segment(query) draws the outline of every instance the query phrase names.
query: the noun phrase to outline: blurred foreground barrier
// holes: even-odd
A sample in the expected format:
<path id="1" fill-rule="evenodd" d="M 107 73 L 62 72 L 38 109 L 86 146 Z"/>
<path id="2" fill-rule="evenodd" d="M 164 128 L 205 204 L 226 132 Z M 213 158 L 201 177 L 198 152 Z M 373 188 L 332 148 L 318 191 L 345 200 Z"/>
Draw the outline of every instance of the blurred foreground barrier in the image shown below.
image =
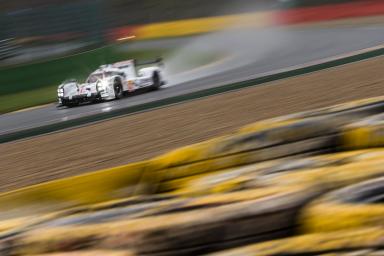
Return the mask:
<path id="1" fill-rule="evenodd" d="M 160 252 L 164 255 L 192 255 L 229 248 L 240 245 L 285 236 L 293 233 L 299 223 L 300 212 L 307 202 L 326 191 L 378 177 L 383 177 L 384 150 L 363 150 L 301 159 L 291 159 L 281 160 L 247 166 L 248 171 L 242 172 L 245 183 L 235 189 L 236 191 L 205 196 L 180 198 L 172 197 L 144 202 L 130 199 L 95 205 L 88 211 L 60 217 L 43 223 L 12 238 L 8 250 L 17 255 L 58 251 L 76 250 L 78 246 L 82 248 L 127 249 L 139 254 L 156 254 Z M 267 167 L 257 169 L 257 165 Z M 232 174 L 230 169 L 227 174 Z"/>
<path id="2" fill-rule="evenodd" d="M 39 213 L 32 214 L 28 212 L 18 212 L 19 216 L 10 217 L 1 221 L 0 239 L 6 239 L 40 226 L 45 223 L 50 223 L 54 225 L 67 225 L 83 223 L 98 223 L 101 221 L 107 220 L 112 221 L 121 218 L 128 219 L 132 219 L 150 215 L 166 207 L 175 203 L 171 196 L 165 195 L 145 195 L 141 196 L 132 196 L 125 198 L 108 201 L 89 205 L 73 206 L 64 207 L 60 210 L 50 209 L 44 209 L 38 208 Z"/>
<path id="3" fill-rule="evenodd" d="M 347 187 L 343 189 L 333 192 L 318 200 L 309 205 L 303 212 L 302 217 L 304 232 L 325 232 L 344 229 L 367 227 L 384 227 L 384 178 L 378 178 Z"/>
<path id="4" fill-rule="evenodd" d="M 277 145 L 272 147 L 260 148 L 256 150 L 242 151 L 218 157 L 209 155 L 209 148 L 206 152 L 207 160 L 203 159 L 204 153 L 201 154 L 201 159 L 195 162 L 181 164 L 178 166 L 168 166 L 164 163 L 180 153 L 180 155 L 188 161 L 189 159 L 193 160 L 192 156 L 188 158 L 190 151 L 186 152 L 182 149 L 178 152 L 176 151 L 162 158 L 154 159 L 149 168 L 154 170 L 161 181 L 164 182 L 191 176 L 210 172 L 232 167 L 283 157 L 295 155 L 309 155 L 321 152 L 325 152 L 334 146 L 334 137 L 330 135 L 300 141 Z M 212 145 L 211 149 L 213 150 L 217 149 L 216 145 Z M 199 145 L 193 150 L 199 150 Z M 253 143 L 257 144 L 257 139 L 255 139 Z"/>
<path id="5" fill-rule="evenodd" d="M 362 120 L 345 127 L 345 130 L 343 134 L 342 140 L 344 145 L 347 149 L 356 148 L 362 148 L 373 147 L 384 146 L 384 114 L 378 114 L 380 115 L 375 115 Z"/>
<path id="6" fill-rule="evenodd" d="M 327 191 L 371 179 L 382 177 L 384 174 L 384 168 L 382 167 L 384 163 L 384 159 L 383 156 L 369 160 L 365 160 L 348 163 L 338 165 L 338 166 L 304 170 L 293 170 L 286 172 L 270 175 L 263 176 L 263 182 L 265 185 L 274 184 L 281 186 L 290 186 L 300 184 L 315 186 L 323 191 Z"/>
<path id="7" fill-rule="evenodd" d="M 383 255 L 384 249 L 383 244 L 384 234 L 384 230 L 380 228 L 374 228 L 370 229 L 366 229 L 325 233 L 313 234 L 278 240 L 242 247 L 226 251 L 210 254 L 213 256 L 255 256 L 253 255 L 262 256 L 300 255 L 351 255 L 349 256 L 356 255 L 372 256 Z"/>
<path id="8" fill-rule="evenodd" d="M 327 191 L 373 178 L 384 176 L 384 168 L 380 167 L 384 164 L 384 150 L 379 151 L 362 151 L 334 154 L 309 158 L 281 160 L 257 164 L 215 172 L 210 174 L 193 176 L 186 178 L 172 181 L 163 185 L 175 189 L 170 193 L 175 195 L 190 196 L 199 195 L 207 193 L 218 193 L 253 188 L 260 188 L 272 186 L 280 186 L 278 187 L 305 185 L 317 190 L 323 193 Z"/>
<path id="9" fill-rule="evenodd" d="M 137 198 L 133 200 L 130 198 L 102 203 L 85 207 L 76 212 L 72 211 L 67 211 L 67 215 L 57 216 L 56 218 L 48 220 L 35 227 L 41 228 L 44 227 L 68 227 L 68 226 L 97 224 L 106 222 L 125 221 L 131 219 L 135 219 L 159 215 L 182 212 L 186 213 L 201 209 L 205 209 L 258 199 L 265 198 L 286 192 L 293 191 L 293 187 L 288 188 L 270 187 L 265 186 L 262 190 L 257 188 L 244 191 L 238 191 L 231 193 L 208 195 L 191 198 L 169 197 L 154 197 L 141 198 L 140 202 Z"/>
<path id="10" fill-rule="evenodd" d="M 128 249 L 140 254 L 159 253 L 166 255 L 174 254 L 183 255 L 192 255 L 217 250 L 247 243 L 280 237 L 291 232 L 296 222 L 297 211 L 310 199 L 317 194 L 307 187 L 287 187 L 283 188 L 276 188 L 272 191 L 267 189 L 260 189 L 220 195 L 217 200 L 213 197 L 206 199 L 202 198 L 196 200 L 203 200 L 200 207 L 193 206 L 193 201 L 189 203 L 190 207 L 177 207 L 168 213 L 131 220 L 125 220 L 95 224 L 58 226 L 47 224 L 18 236 L 7 242 L 3 247 L 10 246 L 9 250 L 15 255 L 19 255 L 59 251 L 70 251 L 79 248 Z"/>
<path id="11" fill-rule="evenodd" d="M 28 255 L 31 256 L 133 256 L 137 255 L 127 250 L 84 250 L 86 251 L 80 251 L 66 252 L 56 253 L 40 254 Z"/>
<path id="12" fill-rule="evenodd" d="M 73 207 L 116 199 L 151 192 L 153 185 L 157 183 L 154 176 L 148 175 L 145 169 L 147 165 L 145 161 L 132 164 L 113 168 L 100 171 L 53 181 L 13 191 L 6 193 L 0 194 L 0 232 L 15 227 L 29 223 L 33 220 L 39 221 L 46 218 L 50 218 L 51 213 L 56 212 Z"/>
<path id="13" fill-rule="evenodd" d="M 305 179 L 313 183 L 322 183 L 323 179 L 312 178 L 311 174 L 319 176 L 329 168 L 339 167 L 363 161 L 367 162 L 384 158 L 384 150 L 379 149 L 377 150 L 366 150 L 354 151 L 310 157 L 292 157 L 252 164 L 234 168 L 226 169 L 209 173 L 191 176 L 164 182 L 161 186 L 164 191 L 173 191 L 169 193 L 176 195 L 191 196 L 240 190 L 251 187 L 263 187 L 265 183 L 271 181 L 268 185 L 282 185 L 287 182 L 292 182 L 288 185 L 299 184 Z M 297 178 L 296 179 L 280 182 L 280 177 L 292 173 L 296 173 L 291 175 Z M 304 179 L 296 182 L 296 181 L 300 176 Z M 368 172 L 362 175 L 369 175 Z"/>

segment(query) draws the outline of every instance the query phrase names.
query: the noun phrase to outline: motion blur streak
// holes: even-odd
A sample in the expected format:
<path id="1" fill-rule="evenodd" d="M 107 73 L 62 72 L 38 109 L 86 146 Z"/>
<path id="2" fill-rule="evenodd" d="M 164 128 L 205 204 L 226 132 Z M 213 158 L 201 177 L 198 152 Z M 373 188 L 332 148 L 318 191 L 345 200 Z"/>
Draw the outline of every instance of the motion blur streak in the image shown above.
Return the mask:
<path id="1" fill-rule="evenodd" d="M 283 29 L 255 30 L 247 29 L 233 30 L 229 26 L 226 30 L 199 36 L 193 38 L 188 42 L 179 48 L 175 48 L 166 58 L 166 69 L 170 78 L 170 84 L 177 84 L 212 75 L 229 71 L 238 68 L 246 66 L 252 63 L 256 63 L 276 52 L 288 45 L 293 41 L 293 35 L 288 31 Z M 219 57 L 208 65 L 188 70 L 186 72 L 174 73 L 175 68 L 179 68 L 187 64 L 185 60 L 192 57 L 190 53 L 197 52 L 204 55 L 214 54 Z M 230 25 L 236 26 L 235 23 Z"/>

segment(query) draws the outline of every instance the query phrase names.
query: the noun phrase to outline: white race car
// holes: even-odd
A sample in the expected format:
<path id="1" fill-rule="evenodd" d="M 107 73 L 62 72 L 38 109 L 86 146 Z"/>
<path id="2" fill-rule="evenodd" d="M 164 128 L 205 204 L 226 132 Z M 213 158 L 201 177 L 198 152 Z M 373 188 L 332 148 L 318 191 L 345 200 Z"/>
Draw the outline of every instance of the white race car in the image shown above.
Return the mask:
<path id="1" fill-rule="evenodd" d="M 162 67 L 161 59 L 151 62 L 137 64 L 135 60 L 129 60 L 100 66 L 97 70 L 90 74 L 84 83 L 78 83 L 75 79 L 67 80 L 58 86 L 58 98 L 59 106 L 66 106 L 70 107 L 75 106 L 83 102 L 95 102 L 107 100 L 120 99 L 126 94 L 133 92 L 139 89 L 145 89 L 156 90 L 165 84 Z M 137 70 L 137 66 L 146 66 L 141 68 Z M 152 64 L 157 64 L 153 66 L 147 66 Z"/>

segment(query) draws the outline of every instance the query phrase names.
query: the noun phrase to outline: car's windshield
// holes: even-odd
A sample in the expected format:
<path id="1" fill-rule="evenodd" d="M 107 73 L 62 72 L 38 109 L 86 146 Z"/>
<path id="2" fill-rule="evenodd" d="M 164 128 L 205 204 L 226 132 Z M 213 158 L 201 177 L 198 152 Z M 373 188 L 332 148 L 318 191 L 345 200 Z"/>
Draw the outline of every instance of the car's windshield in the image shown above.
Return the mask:
<path id="1" fill-rule="evenodd" d="M 86 81 L 88 83 L 93 83 L 97 82 L 97 80 L 102 78 L 103 76 L 103 74 L 102 73 L 98 73 L 96 74 L 91 74 Z"/>
<path id="2" fill-rule="evenodd" d="M 88 83 L 93 83 L 97 82 L 98 79 L 102 79 L 103 77 L 107 77 L 112 76 L 119 75 L 123 76 L 123 73 L 116 72 L 112 71 L 108 71 L 108 72 L 99 73 L 91 74 L 86 81 Z"/>

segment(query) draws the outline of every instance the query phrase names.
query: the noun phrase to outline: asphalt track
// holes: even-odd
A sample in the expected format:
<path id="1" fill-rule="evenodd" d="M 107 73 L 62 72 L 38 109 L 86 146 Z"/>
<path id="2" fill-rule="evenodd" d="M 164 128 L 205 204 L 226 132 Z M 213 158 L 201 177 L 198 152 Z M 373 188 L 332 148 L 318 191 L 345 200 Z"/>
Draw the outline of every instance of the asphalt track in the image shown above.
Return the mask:
<path id="1" fill-rule="evenodd" d="M 256 77 L 264 73 L 346 53 L 379 45 L 384 43 L 384 27 L 371 25 L 354 28 L 350 27 L 328 28 L 305 28 L 280 31 L 261 31 L 253 33 L 250 38 L 246 36 L 233 35 L 237 40 L 222 40 L 221 35 L 182 39 L 169 39 L 143 43 L 129 46 L 133 48 L 138 47 L 165 47 L 178 48 L 183 51 L 204 45 L 208 45 L 226 52 L 226 56 L 223 60 L 180 74 L 174 74 L 170 76 L 170 84 L 158 91 L 136 95 L 116 101 L 112 101 L 96 104 L 83 105 L 78 107 L 57 109 L 54 104 L 35 109 L 0 115 L 0 136 L 22 130 L 76 119 L 81 117 L 94 115 L 158 100 L 219 86 L 227 83 Z"/>

